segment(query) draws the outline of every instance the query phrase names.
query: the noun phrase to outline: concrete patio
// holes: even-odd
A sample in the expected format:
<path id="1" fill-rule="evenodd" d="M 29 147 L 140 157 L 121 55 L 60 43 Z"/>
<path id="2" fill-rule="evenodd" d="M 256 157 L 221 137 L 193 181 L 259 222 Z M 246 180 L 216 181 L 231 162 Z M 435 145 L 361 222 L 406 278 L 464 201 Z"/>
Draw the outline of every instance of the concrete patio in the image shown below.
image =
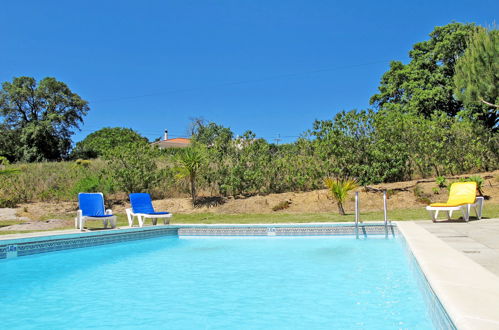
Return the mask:
<path id="1" fill-rule="evenodd" d="M 499 277 L 499 218 L 492 219 L 472 220 L 467 223 L 463 221 L 441 221 L 434 223 L 431 221 L 415 221 L 415 223 L 422 227 L 440 239 L 453 248 L 457 250 Z"/>

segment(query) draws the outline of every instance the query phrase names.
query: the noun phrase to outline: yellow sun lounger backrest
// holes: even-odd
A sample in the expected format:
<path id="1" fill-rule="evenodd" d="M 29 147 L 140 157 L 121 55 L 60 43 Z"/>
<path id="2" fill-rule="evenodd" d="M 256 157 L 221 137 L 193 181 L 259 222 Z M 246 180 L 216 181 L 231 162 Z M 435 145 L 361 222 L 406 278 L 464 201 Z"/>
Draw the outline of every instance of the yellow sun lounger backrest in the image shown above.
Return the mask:
<path id="1" fill-rule="evenodd" d="M 474 204 L 476 199 L 476 190 L 477 186 L 476 182 L 457 182 L 453 183 L 450 189 L 448 201 L 445 203 L 433 203 L 429 206 L 436 207 L 453 207 L 468 204 Z"/>
<path id="2" fill-rule="evenodd" d="M 452 205 L 458 205 L 471 204 L 475 203 L 476 197 L 476 192 L 477 186 L 476 182 L 457 182 L 453 183 L 450 189 L 449 196 L 447 204 Z"/>

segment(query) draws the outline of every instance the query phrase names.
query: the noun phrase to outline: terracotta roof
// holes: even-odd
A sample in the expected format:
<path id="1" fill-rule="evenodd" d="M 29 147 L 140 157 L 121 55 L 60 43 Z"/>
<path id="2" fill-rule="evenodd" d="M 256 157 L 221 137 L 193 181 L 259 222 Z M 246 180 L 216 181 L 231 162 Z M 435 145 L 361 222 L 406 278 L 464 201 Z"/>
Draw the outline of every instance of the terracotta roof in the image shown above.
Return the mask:
<path id="1" fill-rule="evenodd" d="M 188 138 L 172 138 L 174 139 L 162 140 L 167 142 L 182 143 L 190 143 L 190 139 Z"/>
<path id="2" fill-rule="evenodd" d="M 184 148 L 189 146 L 190 144 L 190 139 L 186 138 L 172 138 L 174 139 L 163 140 L 157 141 L 150 144 L 155 145 L 162 149 L 167 148 Z"/>

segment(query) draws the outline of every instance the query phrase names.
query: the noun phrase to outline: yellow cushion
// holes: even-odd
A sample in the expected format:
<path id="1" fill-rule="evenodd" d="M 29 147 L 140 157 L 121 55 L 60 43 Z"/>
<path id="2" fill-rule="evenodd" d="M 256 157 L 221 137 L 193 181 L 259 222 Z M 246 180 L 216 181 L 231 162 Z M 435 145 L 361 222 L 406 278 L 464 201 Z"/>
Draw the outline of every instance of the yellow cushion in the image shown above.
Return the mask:
<path id="1" fill-rule="evenodd" d="M 448 201 L 445 203 L 436 203 L 430 204 L 430 206 L 441 207 L 450 207 L 463 205 L 467 204 L 471 204 L 475 203 L 476 197 L 476 189 L 477 187 L 476 182 L 456 182 L 458 183 L 453 183 L 450 190 L 449 195 Z"/>
<path id="2" fill-rule="evenodd" d="M 430 205 L 430 206 L 435 207 L 454 207 L 467 204 L 469 203 L 459 204 L 442 203 L 433 203 L 431 204 Z"/>

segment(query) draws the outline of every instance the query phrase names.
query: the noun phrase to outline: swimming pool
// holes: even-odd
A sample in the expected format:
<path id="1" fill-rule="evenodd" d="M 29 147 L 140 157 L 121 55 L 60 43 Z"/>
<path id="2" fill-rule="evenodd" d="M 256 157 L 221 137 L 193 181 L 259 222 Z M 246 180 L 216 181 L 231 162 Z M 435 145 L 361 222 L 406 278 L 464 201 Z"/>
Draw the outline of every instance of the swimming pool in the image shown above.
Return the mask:
<path id="1" fill-rule="evenodd" d="M 434 328 L 418 282 L 418 274 L 411 269 L 411 262 L 402 238 L 357 240 L 352 237 L 218 237 L 196 238 L 168 236 L 130 242 L 41 254 L 1 261 L 0 301 L 1 305 L 0 314 L 3 328 L 35 328 L 68 329 L 98 328 L 243 329 L 269 328 L 276 329 L 340 329 L 344 328 L 375 329 L 401 328 L 414 329 L 430 329 Z"/>

